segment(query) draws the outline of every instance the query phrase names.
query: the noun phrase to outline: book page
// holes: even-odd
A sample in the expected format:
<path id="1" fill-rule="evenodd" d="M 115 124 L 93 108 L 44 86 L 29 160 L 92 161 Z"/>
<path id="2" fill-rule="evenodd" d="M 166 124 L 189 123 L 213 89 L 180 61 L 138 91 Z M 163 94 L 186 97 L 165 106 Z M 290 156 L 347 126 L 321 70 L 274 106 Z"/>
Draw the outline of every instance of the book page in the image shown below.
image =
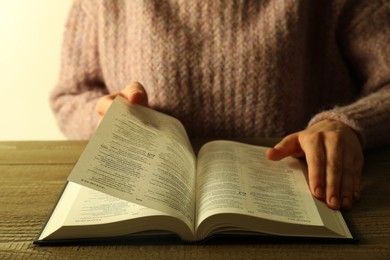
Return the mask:
<path id="1" fill-rule="evenodd" d="M 150 216 L 161 215 L 166 215 L 165 213 L 133 203 L 100 192 L 71 182 L 67 185 L 77 194 L 77 200 L 74 201 L 64 221 L 63 225 L 68 226 L 75 226 L 90 225 L 103 224 Z"/>
<path id="2" fill-rule="evenodd" d="M 52 234 L 58 230 L 63 226 L 78 226 L 104 224 L 143 217 L 159 215 L 164 215 L 164 213 L 116 198 L 81 185 L 75 183 L 69 182 L 66 187 L 50 219 L 46 225 L 40 237 L 42 239 Z"/>
<path id="3" fill-rule="evenodd" d="M 197 208 L 198 214 L 197 225 L 210 215 L 221 213 L 235 213 L 249 215 L 262 218 L 290 223 L 316 225 L 323 225 L 308 186 L 299 161 L 293 158 L 287 158 L 278 162 L 268 160 L 264 155 L 267 148 L 227 141 L 214 141 L 203 146 L 198 156 L 197 189 Z"/>
<path id="4" fill-rule="evenodd" d="M 95 133 L 92 137 L 71 173 L 68 180 L 115 197 L 169 214 L 181 218 L 192 230 L 194 225 L 195 199 L 195 157 L 184 128 L 179 121 L 172 117 L 147 108 L 135 105 L 128 105 L 125 99 L 118 97 L 114 101 Z"/>
<path id="5" fill-rule="evenodd" d="M 39 240 L 53 240 L 91 238 L 119 236 L 141 233 L 151 235 L 168 234 L 175 233 L 184 239 L 190 240 L 193 239 L 193 232 L 183 221 L 177 222 L 177 219 L 165 213 L 117 198 L 106 194 L 69 181 L 45 227 L 39 237 Z"/>

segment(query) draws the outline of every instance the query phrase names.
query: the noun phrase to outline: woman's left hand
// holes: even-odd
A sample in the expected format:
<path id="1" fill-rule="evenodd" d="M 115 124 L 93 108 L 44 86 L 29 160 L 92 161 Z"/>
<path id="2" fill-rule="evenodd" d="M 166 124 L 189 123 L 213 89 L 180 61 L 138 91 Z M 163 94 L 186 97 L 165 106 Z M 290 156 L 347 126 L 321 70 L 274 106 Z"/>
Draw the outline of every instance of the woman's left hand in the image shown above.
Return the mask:
<path id="1" fill-rule="evenodd" d="M 267 151 L 267 157 L 272 160 L 279 160 L 288 156 L 299 157 L 305 157 L 308 167 L 309 186 L 312 194 L 317 198 L 325 201 L 330 208 L 337 209 L 351 209 L 353 202 L 360 200 L 360 181 L 364 158 L 363 155 L 363 148 L 356 132 L 342 122 L 331 120 L 323 120 L 302 131 L 294 133 L 285 137 L 273 148 Z"/>

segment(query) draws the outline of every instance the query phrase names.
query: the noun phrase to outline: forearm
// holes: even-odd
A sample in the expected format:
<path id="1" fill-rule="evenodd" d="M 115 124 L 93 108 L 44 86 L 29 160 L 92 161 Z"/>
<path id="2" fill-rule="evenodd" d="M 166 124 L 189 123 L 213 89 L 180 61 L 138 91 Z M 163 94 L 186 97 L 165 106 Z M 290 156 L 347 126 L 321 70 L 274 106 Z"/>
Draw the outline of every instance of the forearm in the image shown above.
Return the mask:
<path id="1" fill-rule="evenodd" d="M 98 99 L 107 94 L 107 90 L 104 84 L 102 73 L 99 64 L 99 58 L 97 34 L 97 26 L 94 14 L 93 6 L 83 6 L 89 2 L 75 1 L 70 11 L 65 33 L 62 54 L 62 64 L 59 79 L 57 84 L 51 93 L 50 98 L 50 104 L 57 119 L 58 125 L 65 135 L 70 139 L 88 139 L 94 131 L 98 121 L 98 116 L 95 111 L 95 107 Z"/>
<path id="2" fill-rule="evenodd" d="M 340 27 L 339 34 L 340 49 L 344 54 L 346 63 L 350 65 L 351 73 L 355 76 L 357 86 L 361 91 L 361 98 L 355 102 L 348 105 L 335 108 L 321 113 L 315 116 L 308 125 L 310 126 L 324 119 L 331 119 L 340 121 L 354 129 L 359 136 L 365 148 L 372 147 L 381 145 L 390 144 L 390 100 L 390 20 L 386 18 L 390 10 L 390 3 L 385 1 L 373 0 L 368 3 L 356 1 L 352 7 L 345 12 L 344 25 Z"/>
<path id="3" fill-rule="evenodd" d="M 59 96 L 52 95 L 50 102 L 53 111 L 56 116 L 58 125 L 61 130 L 68 139 L 75 140 L 88 140 L 95 130 L 99 119 L 95 109 L 96 104 L 99 98 L 103 96 L 103 93 L 99 91 L 91 91 L 79 94 L 76 96 L 72 94 L 63 94 Z"/>
<path id="4" fill-rule="evenodd" d="M 349 105 L 341 107 L 337 107 L 333 109 L 319 113 L 309 122 L 309 127 L 320 121 L 326 119 L 338 120 L 352 128 L 359 136 L 365 148 L 375 147 L 381 145 L 390 144 L 390 84 L 369 95 L 364 97 Z"/>

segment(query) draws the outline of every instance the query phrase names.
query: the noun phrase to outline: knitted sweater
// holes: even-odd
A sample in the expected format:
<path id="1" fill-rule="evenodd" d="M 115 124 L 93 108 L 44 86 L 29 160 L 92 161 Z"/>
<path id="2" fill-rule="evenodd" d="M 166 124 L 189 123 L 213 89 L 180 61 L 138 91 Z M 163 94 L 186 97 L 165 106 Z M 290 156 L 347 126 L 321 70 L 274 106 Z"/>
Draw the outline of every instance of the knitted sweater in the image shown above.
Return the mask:
<path id="1" fill-rule="evenodd" d="M 390 1 L 384 0 L 351 1 L 345 0 L 263 0 L 257 1 L 189 0 L 130 0 L 76 0 L 70 12 L 65 34 L 62 65 L 59 81 L 50 96 L 51 105 L 57 117 L 60 128 L 71 139 L 88 139 L 94 131 L 99 117 L 94 110 L 97 100 L 104 95 L 117 92 L 134 80 L 144 84 L 152 108 L 174 116 L 182 121 L 191 137 L 229 137 L 282 136 L 300 130 L 323 119 L 333 119 L 342 121 L 354 129 L 368 147 L 390 143 Z"/>

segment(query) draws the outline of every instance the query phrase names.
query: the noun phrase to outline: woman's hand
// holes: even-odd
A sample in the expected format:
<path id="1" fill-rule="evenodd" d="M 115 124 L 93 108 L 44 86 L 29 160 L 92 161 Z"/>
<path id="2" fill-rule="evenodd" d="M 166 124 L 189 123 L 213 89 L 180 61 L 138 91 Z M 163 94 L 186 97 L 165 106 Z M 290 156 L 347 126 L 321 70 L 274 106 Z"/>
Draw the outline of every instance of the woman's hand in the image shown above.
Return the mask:
<path id="1" fill-rule="evenodd" d="M 302 131 L 290 135 L 281 140 L 275 147 L 267 151 L 267 157 L 272 160 L 279 160 L 288 156 L 301 157 L 305 157 L 308 167 L 309 186 L 312 193 L 317 198 L 325 201 L 330 208 L 337 209 L 351 209 L 353 202 L 360 200 L 360 179 L 364 160 L 363 155 L 362 146 L 356 133 L 350 127 L 339 121 L 327 120 L 323 120 Z"/>
<path id="2" fill-rule="evenodd" d="M 137 104 L 145 106 L 148 106 L 148 99 L 147 94 L 144 88 L 140 83 L 136 82 L 130 84 L 125 88 L 119 92 L 114 94 L 107 95 L 100 98 L 96 105 L 95 110 L 99 115 L 100 116 L 99 125 L 108 109 L 111 105 L 114 99 L 119 95 L 127 99 L 129 103 L 133 104 Z"/>

